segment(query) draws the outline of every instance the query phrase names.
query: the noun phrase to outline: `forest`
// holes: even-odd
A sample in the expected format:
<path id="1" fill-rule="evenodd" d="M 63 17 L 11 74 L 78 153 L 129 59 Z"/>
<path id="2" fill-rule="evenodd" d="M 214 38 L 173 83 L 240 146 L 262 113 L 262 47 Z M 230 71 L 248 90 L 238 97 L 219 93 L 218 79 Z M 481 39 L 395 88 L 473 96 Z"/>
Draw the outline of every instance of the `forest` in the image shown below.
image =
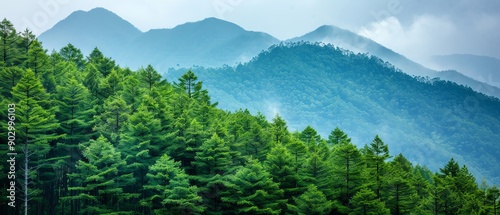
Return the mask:
<path id="1" fill-rule="evenodd" d="M 378 135 L 374 135 L 369 143 L 359 148 L 342 128 L 332 127 L 327 137 L 321 137 L 315 128 L 308 126 L 301 131 L 289 131 L 286 119 L 277 114 L 269 121 L 262 113 L 252 114 L 247 110 L 227 111 L 219 108 L 193 70 L 187 70 L 174 81 L 166 81 L 150 64 L 135 71 L 121 67 L 96 48 L 87 57 L 70 43 L 60 50 L 49 53 L 29 30 L 18 32 L 8 20 L 4 19 L 0 24 L 0 90 L 2 159 L 8 160 L 9 144 L 13 146 L 16 153 L 16 191 L 15 208 L 7 204 L 12 201 L 5 197 L 0 209 L 8 214 L 289 214 L 497 214 L 500 207 L 500 190 L 484 181 L 478 182 L 465 166 L 452 159 L 442 165 L 438 172 L 432 172 L 426 166 L 414 165 L 402 154 L 391 154 L 388 146 Z M 9 196 L 9 163 L 4 161 L 0 167 L 0 176 L 3 186 L 1 196 Z M 10 132 L 15 132 L 15 140 L 8 139 Z"/>
<path id="2" fill-rule="evenodd" d="M 254 114 L 260 111 L 270 119 L 278 112 L 287 122 L 291 131 L 301 131 L 309 125 L 317 129 L 318 133 L 325 137 L 329 134 L 332 128 L 339 127 L 351 137 L 358 147 L 369 144 L 377 134 L 391 146 L 391 151 L 395 154 L 403 153 L 412 162 L 425 165 L 435 172 L 452 157 L 458 162 L 466 164 L 473 175 L 480 180 L 484 178 L 491 183 L 500 184 L 500 144 L 500 100 L 474 91 L 471 88 L 435 78 L 410 76 L 382 59 L 368 54 L 357 54 L 331 45 L 303 43 L 298 43 L 275 45 L 249 62 L 235 67 L 224 66 L 220 68 L 192 67 L 215 101 L 220 101 L 219 108 L 233 110 L 244 107 Z M 188 69 L 172 68 L 164 75 L 170 80 L 174 80 L 181 76 Z"/>

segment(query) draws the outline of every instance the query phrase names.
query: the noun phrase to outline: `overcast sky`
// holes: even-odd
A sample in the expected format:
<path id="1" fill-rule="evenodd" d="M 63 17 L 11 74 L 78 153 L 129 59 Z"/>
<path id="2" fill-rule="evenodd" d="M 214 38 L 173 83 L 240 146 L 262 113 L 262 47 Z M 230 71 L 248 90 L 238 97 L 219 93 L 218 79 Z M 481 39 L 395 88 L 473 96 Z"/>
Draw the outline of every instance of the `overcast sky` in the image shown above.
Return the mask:
<path id="1" fill-rule="evenodd" d="M 131 0 L 19 0 L 13 1 L 1 0 L 3 5 L 0 9 L 0 17 L 6 17 L 19 29 L 30 28 L 37 35 L 50 28 L 76 10 L 89 10 L 95 7 L 103 7 L 117 14 L 143 31 L 155 28 L 171 28 L 182 23 L 196 21 L 209 17 L 217 17 L 237 24 L 248 30 L 266 32 L 280 39 L 287 39 L 307 33 L 322 25 L 335 25 L 359 33 L 415 60 L 419 61 L 431 55 L 441 54 L 464 53 L 492 56 L 500 59 L 500 0 L 436 0 L 432 1 L 414 0 L 307 0 L 300 1 L 288 0 L 152 0 L 145 1 Z"/>

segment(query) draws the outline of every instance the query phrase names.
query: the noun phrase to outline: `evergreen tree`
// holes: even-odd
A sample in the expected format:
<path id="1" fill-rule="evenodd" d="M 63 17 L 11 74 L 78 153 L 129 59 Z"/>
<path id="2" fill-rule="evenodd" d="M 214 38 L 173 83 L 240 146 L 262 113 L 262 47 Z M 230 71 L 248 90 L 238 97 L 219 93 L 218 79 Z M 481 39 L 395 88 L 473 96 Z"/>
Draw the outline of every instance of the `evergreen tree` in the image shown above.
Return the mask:
<path id="1" fill-rule="evenodd" d="M 279 189 L 278 183 L 273 182 L 270 175 L 256 159 L 250 159 L 247 165 L 242 167 L 233 175 L 229 176 L 226 186 L 228 188 L 221 200 L 225 202 L 227 213 L 234 214 L 280 214 L 281 211 L 279 206 L 287 201 L 283 197 L 283 190 Z"/>
<path id="2" fill-rule="evenodd" d="M 66 46 L 62 48 L 61 49 L 59 52 L 60 55 L 64 60 L 72 62 L 76 64 L 78 68 L 79 69 L 83 69 L 85 64 L 84 58 L 82 53 L 80 49 L 77 48 L 70 43 Z"/>
<path id="3" fill-rule="evenodd" d="M 295 213 L 293 214 L 306 215 L 319 215 L 328 214 L 331 210 L 333 205 L 331 201 L 327 200 L 323 193 L 317 189 L 315 185 L 308 185 L 306 192 L 299 196 L 293 198 L 295 203 L 294 205 L 289 205 L 289 209 Z"/>
<path id="4" fill-rule="evenodd" d="M 105 57 L 101 51 L 96 47 L 92 51 L 87 58 L 88 65 L 89 64 L 93 64 L 96 68 L 101 74 L 104 77 L 108 76 L 113 69 L 115 69 L 116 65 L 115 66 L 115 61 L 109 58 Z"/>
<path id="5" fill-rule="evenodd" d="M 232 161 L 231 158 L 230 149 L 226 144 L 223 139 L 219 138 L 215 132 L 212 137 L 201 145 L 196 155 L 195 160 L 192 164 L 196 166 L 196 175 L 193 177 L 200 188 L 200 192 L 204 200 L 204 203 L 207 207 L 206 214 L 222 214 L 222 207 L 221 192 L 224 188 L 225 175 L 230 169 Z"/>
<path id="6" fill-rule="evenodd" d="M 249 130 L 243 134 L 241 140 L 243 145 L 242 152 L 241 150 L 243 156 L 252 156 L 260 161 L 264 161 L 266 156 L 269 151 L 271 146 L 270 139 L 270 134 L 263 130 L 258 123 L 252 121 L 250 124 Z"/>
<path id="7" fill-rule="evenodd" d="M 406 214 L 414 210 L 416 204 L 417 196 L 413 186 L 410 183 L 408 174 L 400 171 L 401 170 L 396 170 L 391 172 L 389 177 L 386 182 L 386 189 L 384 193 L 384 197 L 386 204 L 386 206 L 390 209 L 392 214 L 400 215 L 401 214 Z"/>
<path id="8" fill-rule="evenodd" d="M 435 184 L 433 188 L 431 193 L 432 197 L 432 211 L 436 214 L 455 214 L 458 209 L 459 196 L 457 194 L 454 190 L 454 184 L 452 176 L 444 176 L 444 177 L 436 175 L 434 178 Z"/>
<path id="9" fill-rule="evenodd" d="M 486 193 L 486 202 L 485 200 L 486 211 L 494 215 L 500 214 L 500 190 L 498 187 L 494 186 L 490 188 L 489 188 Z"/>
<path id="10" fill-rule="evenodd" d="M 352 204 L 353 208 L 349 215 L 390 215 L 390 210 L 386 208 L 384 203 L 378 198 L 374 192 L 369 189 L 363 188 L 354 195 L 352 199 Z"/>
<path id="11" fill-rule="evenodd" d="M 43 75 L 49 70 L 48 65 L 49 67 L 49 57 L 46 53 L 41 44 L 37 39 L 35 39 L 29 48 L 27 62 L 27 67 L 31 69 L 35 74 L 38 77 L 42 77 L 47 78 Z"/>
<path id="12" fill-rule="evenodd" d="M 351 140 L 342 130 L 337 127 L 331 132 L 331 133 L 328 137 L 328 141 L 327 141 L 331 146 L 336 145 L 343 142 L 351 142 Z"/>
<path id="13" fill-rule="evenodd" d="M 146 193 L 141 186 L 147 183 L 146 175 L 148 171 L 148 167 L 154 164 L 154 160 L 164 151 L 164 139 L 160 132 L 161 128 L 160 119 L 155 119 L 153 113 L 148 110 L 145 106 L 140 106 L 137 112 L 133 114 L 128 118 L 128 122 L 120 134 L 121 138 L 118 147 L 127 165 L 125 169 L 128 172 L 133 172 L 136 183 L 131 185 L 128 190 L 131 192 L 135 190 L 142 195 L 140 199 L 145 199 Z"/>
<path id="14" fill-rule="evenodd" d="M 28 200 L 35 198 L 40 191 L 37 189 L 39 180 L 33 180 L 38 179 L 37 170 L 44 161 L 44 156 L 49 152 L 50 148 L 49 143 L 61 137 L 54 132 L 60 126 L 55 117 L 56 108 L 49 108 L 50 101 L 49 96 L 45 91 L 40 82 L 32 71 L 28 69 L 22 78 L 13 89 L 12 93 L 16 106 L 16 127 L 17 139 L 19 143 L 23 144 L 23 154 L 24 158 L 22 162 L 23 179 L 21 186 L 23 193 L 24 213 L 26 214 L 28 210 Z M 45 166 L 50 166 L 55 160 L 49 160 L 44 163 Z M 37 187 L 32 186 L 37 184 Z"/>
<path id="15" fill-rule="evenodd" d="M 190 99 L 197 91 L 201 90 L 201 86 L 202 82 L 197 82 L 198 78 L 191 70 L 187 70 L 189 71 L 187 72 L 178 79 L 179 83 L 174 83 L 175 86 L 183 92 L 185 92 L 188 96 Z"/>
<path id="16" fill-rule="evenodd" d="M 382 185 L 382 178 L 385 173 L 385 160 L 390 159 L 388 146 L 382 141 L 377 134 L 372 142 L 367 148 L 365 157 L 367 161 L 367 166 L 371 176 L 375 182 L 375 187 L 374 191 L 378 199 L 381 195 L 380 192 Z"/>
<path id="17" fill-rule="evenodd" d="M 66 134 L 65 143 L 69 144 L 72 147 L 76 147 L 77 144 L 83 142 L 87 142 L 92 134 L 91 128 L 93 124 L 91 116 L 94 112 L 93 108 L 90 105 L 89 97 L 90 97 L 88 90 L 83 85 L 77 81 L 75 77 L 71 76 L 66 84 L 61 86 L 57 86 L 57 98 L 59 106 L 59 110 L 57 117 L 61 123 L 61 133 Z"/>
<path id="18" fill-rule="evenodd" d="M 97 69 L 94 64 L 90 63 L 85 67 L 84 73 L 86 74 L 83 84 L 87 87 L 93 98 L 92 100 L 96 100 L 98 98 L 99 94 L 100 85 L 100 81 L 102 78 L 102 76 Z"/>
<path id="19" fill-rule="evenodd" d="M 305 142 L 308 147 L 311 147 L 311 145 L 315 145 L 320 141 L 320 137 L 315 129 L 309 126 L 308 126 L 301 132 L 300 137 L 300 139 L 304 142 Z"/>
<path id="20" fill-rule="evenodd" d="M 286 147 L 279 143 L 271 149 L 264 164 L 266 169 L 270 174 L 273 181 L 279 184 L 279 188 L 284 191 L 284 197 L 289 200 L 292 199 L 292 196 L 297 196 L 301 190 L 302 187 L 298 186 L 301 180 L 300 176 L 295 172 L 294 163 L 294 159 L 293 157 Z M 286 204 L 282 204 L 281 207 L 282 212 L 285 212 L 287 209 Z"/>
<path id="21" fill-rule="evenodd" d="M 117 95 L 118 91 L 122 90 L 123 86 L 122 85 L 122 77 L 118 74 L 118 70 L 114 69 L 113 69 L 110 74 L 103 79 L 100 83 L 99 85 L 100 87 L 100 91 L 105 98 Z"/>
<path id="22" fill-rule="evenodd" d="M 19 81 L 23 75 L 24 71 L 21 68 L 17 67 L 4 67 L 0 69 L 0 95 L 2 95 L 7 98 L 12 98 L 12 94 L 11 93 L 12 89 Z"/>
<path id="23" fill-rule="evenodd" d="M 161 75 L 150 65 L 149 65 L 145 68 L 141 68 L 139 71 L 139 75 L 141 82 L 145 84 L 149 90 L 151 90 L 153 86 L 154 86 L 161 81 Z"/>
<path id="24" fill-rule="evenodd" d="M 97 140 L 91 140 L 88 145 L 83 147 L 83 155 L 87 161 L 82 160 L 78 161 L 75 173 L 69 174 L 69 177 L 76 181 L 80 186 L 70 187 L 69 190 L 78 191 L 77 195 L 65 197 L 64 200 L 77 201 L 78 205 L 72 213 L 73 215 L 77 210 L 79 214 L 97 214 L 120 213 L 130 213 L 129 205 L 123 203 L 127 200 L 138 198 L 138 194 L 124 192 L 123 187 L 135 183 L 131 173 L 125 173 L 123 170 L 127 163 L 121 157 L 121 155 L 106 138 L 101 135 Z"/>
<path id="25" fill-rule="evenodd" d="M 147 199 L 141 201 L 141 205 L 147 206 L 157 214 L 199 214 L 203 212 L 205 208 L 201 205 L 202 201 L 201 197 L 197 195 L 197 187 L 189 184 L 188 175 L 180 168 L 180 164 L 171 159 L 168 155 L 162 155 L 154 165 L 150 166 L 149 171 L 147 174 L 148 182 L 143 189 L 150 190 L 151 194 Z"/>
<path id="26" fill-rule="evenodd" d="M 102 134 L 114 144 L 118 143 L 119 137 L 119 133 L 126 122 L 129 116 L 130 110 L 125 101 L 120 97 L 116 96 L 112 96 L 105 100 L 102 114 L 98 116 L 95 116 L 97 120 L 95 130 Z"/>
<path id="27" fill-rule="evenodd" d="M 36 35 L 35 35 L 28 29 L 23 30 L 25 31 L 20 32 L 19 37 L 17 42 L 21 53 L 21 56 L 19 60 L 21 64 L 22 63 L 25 62 L 28 58 L 28 54 L 30 47 L 32 44 L 36 39 Z"/>
<path id="28" fill-rule="evenodd" d="M 290 136 L 286 122 L 280 115 L 276 114 L 272 121 L 271 126 L 272 139 L 274 143 L 280 142 L 284 144 L 287 144 L 290 138 Z"/>
<path id="29" fill-rule="evenodd" d="M 334 146 L 333 157 L 332 155 L 334 169 L 333 174 L 335 179 L 333 188 L 337 191 L 338 198 L 340 205 L 336 205 L 340 212 L 344 213 L 348 213 L 352 207 L 350 202 L 352 198 L 355 194 L 361 187 L 364 181 L 363 174 L 364 169 L 363 168 L 364 164 L 360 153 L 356 146 L 351 143 L 345 142 L 342 144 L 338 144 Z"/>
<path id="30" fill-rule="evenodd" d="M 460 168 L 457 162 L 452 158 L 451 159 L 447 164 L 446 164 L 444 168 L 440 168 L 440 172 L 442 177 L 448 176 L 455 177 L 459 174 Z"/>
<path id="31" fill-rule="evenodd" d="M 139 84 L 139 82 L 135 76 L 133 75 L 127 77 L 124 81 L 123 91 L 121 92 L 121 96 L 130 107 L 132 113 L 135 113 L 137 109 L 141 103 L 141 98 L 143 95 L 142 89 Z"/>
<path id="32" fill-rule="evenodd" d="M 0 66 L 4 67 L 13 66 L 15 65 L 17 61 L 17 57 L 18 53 L 17 52 L 16 45 L 17 35 L 16 30 L 11 22 L 5 18 L 0 22 L 0 53 L 1 58 L 0 61 Z"/>

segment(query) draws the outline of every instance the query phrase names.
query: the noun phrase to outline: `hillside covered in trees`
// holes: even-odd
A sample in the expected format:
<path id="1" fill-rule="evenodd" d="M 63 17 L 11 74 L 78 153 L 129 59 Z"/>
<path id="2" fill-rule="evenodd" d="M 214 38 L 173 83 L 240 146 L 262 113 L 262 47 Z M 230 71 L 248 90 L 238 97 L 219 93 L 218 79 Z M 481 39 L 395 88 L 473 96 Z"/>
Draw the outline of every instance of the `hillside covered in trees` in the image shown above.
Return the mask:
<path id="1" fill-rule="evenodd" d="M 149 65 L 135 71 L 118 66 L 96 48 L 89 56 L 84 57 L 80 50 L 70 44 L 58 51 L 48 54 L 38 40 L 28 31 L 19 34 L 5 18 L 0 25 L 0 105 L 2 152 L 3 157 L 10 150 L 5 143 L 10 132 L 15 132 L 16 190 L 15 209 L 2 200 L 0 209 L 10 215 L 26 211 L 30 214 L 465 214 L 493 214 L 498 212 L 500 192 L 497 187 L 477 182 L 467 168 L 452 159 L 441 164 L 440 170 L 434 174 L 424 166 L 411 164 L 403 154 L 390 153 L 388 145 L 377 135 L 373 135 L 369 143 L 360 148 L 341 128 L 330 126 L 327 136 L 321 137 L 314 127 L 308 126 L 300 131 L 291 132 L 283 116 L 275 115 L 269 122 L 262 113 L 252 114 L 247 110 L 228 111 L 218 108 L 203 84 L 192 70 L 186 71 L 172 82 L 162 79 L 161 74 Z M 8 162 L 3 162 L 0 171 L 3 187 L 0 195 L 9 196 Z M 9 104 L 15 104 L 15 120 L 8 113 Z M 258 58 L 263 59 L 272 55 L 265 53 Z M 347 97 L 355 94 L 338 94 Z M 354 67 L 359 62 L 351 62 Z"/>
<path id="2" fill-rule="evenodd" d="M 329 45 L 301 43 L 277 45 L 262 53 L 250 62 L 236 67 L 208 68 L 195 67 L 193 68 L 222 109 L 235 110 L 242 107 L 248 108 L 252 114 L 260 111 L 270 119 L 278 112 L 288 122 L 291 129 L 301 131 L 309 125 L 317 129 L 319 134 L 326 138 L 332 128 L 339 127 L 352 136 L 354 142 L 360 147 L 371 142 L 374 136 L 378 135 L 391 146 L 393 152 L 405 154 L 409 160 L 427 166 L 432 170 L 438 170 L 441 164 L 452 158 L 467 165 L 472 173 L 479 179 L 485 178 L 494 183 L 500 183 L 500 144 L 500 100 L 476 92 L 469 88 L 448 81 L 410 76 L 376 57 L 363 54 L 357 54 Z M 172 79 L 185 73 L 185 69 L 175 70 L 171 69 L 165 76 Z"/>

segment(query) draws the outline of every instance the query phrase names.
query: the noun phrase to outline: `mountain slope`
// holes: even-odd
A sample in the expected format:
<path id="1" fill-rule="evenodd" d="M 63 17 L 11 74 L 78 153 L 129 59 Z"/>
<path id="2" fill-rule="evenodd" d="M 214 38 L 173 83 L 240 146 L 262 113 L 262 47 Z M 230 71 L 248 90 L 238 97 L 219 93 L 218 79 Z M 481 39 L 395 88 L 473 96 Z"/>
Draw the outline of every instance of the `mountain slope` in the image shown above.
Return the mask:
<path id="1" fill-rule="evenodd" d="M 339 47 L 353 51 L 357 53 L 368 53 L 389 62 L 406 73 L 411 75 L 424 77 L 428 76 L 432 78 L 437 77 L 470 87 L 475 90 L 490 96 L 494 96 L 500 99 L 500 89 L 496 87 L 492 87 L 487 83 L 479 82 L 478 79 L 473 79 L 458 73 L 454 73 L 446 72 L 442 73 L 425 67 L 383 46 L 368 38 L 359 35 L 350 31 L 333 26 L 329 26 L 325 25 L 320 27 L 315 30 L 300 37 L 298 37 L 288 40 L 291 42 L 304 41 L 329 43 Z M 458 72 L 463 72 L 459 68 Z M 481 68 L 473 66 L 472 68 Z M 446 70 L 451 68 L 442 68 Z"/>
<path id="2" fill-rule="evenodd" d="M 453 157 L 461 163 L 465 163 L 478 178 L 486 177 L 500 183 L 500 165 L 500 146 L 498 145 L 500 125 L 500 101 L 475 92 L 469 88 L 437 79 L 414 78 L 397 70 L 392 66 L 375 57 L 351 53 L 325 45 L 296 44 L 277 46 L 261 54 L 249 63 L 234 68 L 226 67 L 215 69 L 193 68 L 210 92 L 214 100 L 218 101 L 222 108 L 233 110 L 240 107 L 246 107 L 255 112 L 259 110 L 269 117 L 278 113 L 290 122 L 289 128 L 301 130 L 307 126 L 306 122 L 316 128 L 324 138 L 337 126 L 352 135 L 353 141 L 359 145 L 368 144 L 377 133 L 389 145 L 393 155 L 401 152 L 408 156 L 413 162 L 427 165 L 436 171 L 440 164 Z M 172 69 L 166 76 L 171 80 L 186 71 Z"/>
<path id="3" fill-rule="evenodd" d="M 474 55 L 466 54 L 455 54 L 451 55 L 445 55 L 433 56 L 431 60 L 437 68 L 445 70 L 446 69 L 453 69 L 458 71 L 463 74 L 476 80 L 484 82 L 489 84 L 493 86 L 500 87 L 500 59 L 495 58 L 491 57 Z"/>
<path id="4" fill-rule="evenodd" d="M 253 57 L 273 44 L 278 43 L 277 39 L 265 33 L 247 31 L 235 24 L 214 18 L 208 18 L 198 22 L 183 24 L 171 29 L 157 29 L 149 31 L 143 34 L 134 41 L 132 46 L 132 50 L 148 54 L 140 56 L 136 60 L 139 65 L 143 65 L 146 61 L 160 68 L 166 68 L 174 66 L 178 64 L 182 66 L 201 65 L 206 66 L 219 66 L 223 64 L 228 64 L 232 65 L 236 62 L 249 60 Z"/>
<path id="5" fill-rule="evenodd" d="M 193 65 L 212 66 L 219 66 L 224 64 L 233 65 L 238 62 L 248 61 L 254 56 L 274 44 L 279 43 L 277 39 L 266 33 L 248 31 L 232 23 L 214 18 L 209 18 L 196 22 L 182 24 L 171 29 L 154 29 L 143 33 L 126 21 L 111 12 L 101 8 L 97 8 L 87 12 L 79 11 L 73 13 L 50 29 L 39 36 L 45 48 L 58 50 L 70 43 L 80 48 L 85 55 L 89 54 L 92 49 L 97 46 L 103 53 L 115 59 L 118 64 L 135 69 L 143 65 L 151 64 L 161 71 L 179 65 L 188 67 Z"/>
<path id="6" fill-rule="evenodd" d="M 81 11 L 74 12 L 47 31 L 41 34 L 38 38 L 42 41 L 45 48 L 58 51 L 69 43 L 71 43 L 75 46 L 80 48 L 86 56 L 96 47 L 105 53 L 113 53 L 112 58 L 117 58 L 114 53 L 120 53 L 127 50 L 125 49 L 127 44 L 142 33 L 135 27 L 115 14 L 103 8 L 96 8 L 87 12 Z"/>

